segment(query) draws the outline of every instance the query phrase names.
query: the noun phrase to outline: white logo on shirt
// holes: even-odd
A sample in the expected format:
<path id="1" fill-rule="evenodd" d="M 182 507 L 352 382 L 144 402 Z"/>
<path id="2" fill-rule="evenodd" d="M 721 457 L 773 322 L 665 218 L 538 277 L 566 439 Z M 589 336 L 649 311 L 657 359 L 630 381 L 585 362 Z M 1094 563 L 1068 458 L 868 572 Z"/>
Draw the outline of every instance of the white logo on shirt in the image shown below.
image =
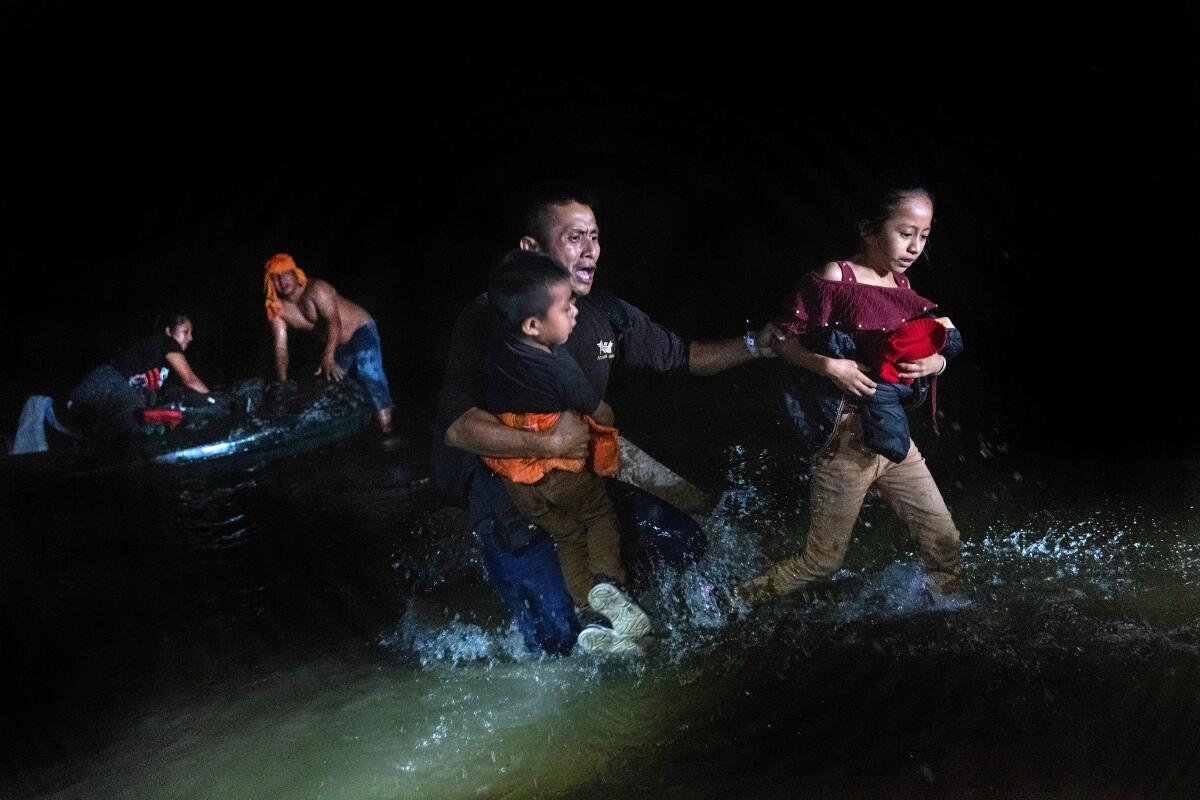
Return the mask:
<path id="1" fill-rule="evenodd" d="M 614 341 L 608 340 L 601 340 L 597 343 L 598 351 L 597 360 L 615 359 L 614 348 Z"/>

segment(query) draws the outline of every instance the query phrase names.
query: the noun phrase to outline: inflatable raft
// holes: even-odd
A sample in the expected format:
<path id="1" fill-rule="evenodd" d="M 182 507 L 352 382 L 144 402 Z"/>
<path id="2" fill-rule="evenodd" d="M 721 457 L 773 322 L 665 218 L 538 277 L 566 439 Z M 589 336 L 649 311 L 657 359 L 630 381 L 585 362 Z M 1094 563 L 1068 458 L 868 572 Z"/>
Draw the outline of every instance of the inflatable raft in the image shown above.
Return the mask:
<path id="1" fill-rule="evenodd" d="M 141 468 L 233 467 L 311 452 L 360 433 L 373 421 L 374 409 L 366 392 L 353 381 L 321 384 L 289 394 L 264 392 L 262 380 L 255 379 L 240 383 L 233 392 L 223 394 L 219 403 L 202 402 L 192 405 L 177 401 L 146 415 L 146 425 L 127 441 L 102 448 L 63 436 L 51 437 L 48 450 L 5 456 L 2 469 L 11 475 L 45 478 L 68 477 Z"/>

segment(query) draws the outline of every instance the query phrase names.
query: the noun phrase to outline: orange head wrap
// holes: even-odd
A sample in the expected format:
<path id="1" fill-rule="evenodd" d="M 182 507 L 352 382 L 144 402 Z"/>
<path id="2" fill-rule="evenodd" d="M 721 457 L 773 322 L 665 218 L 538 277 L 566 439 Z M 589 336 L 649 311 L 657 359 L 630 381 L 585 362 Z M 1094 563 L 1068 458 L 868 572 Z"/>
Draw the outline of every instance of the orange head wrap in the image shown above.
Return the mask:
<path id="1" fill-rule="evenodd" d="M 278 299 L 275 286 L 271 276 L 293 271 L 301 287 L 305 287 L 307 283 L 307 278 L 305 274 L 296 264 L 293 258 L 284 252 L 274 255 L 267 260 L 264 273 L 265 307 L 268 320 L 273 320 L 280 312 L 282 308 L 282 302 Z"/>

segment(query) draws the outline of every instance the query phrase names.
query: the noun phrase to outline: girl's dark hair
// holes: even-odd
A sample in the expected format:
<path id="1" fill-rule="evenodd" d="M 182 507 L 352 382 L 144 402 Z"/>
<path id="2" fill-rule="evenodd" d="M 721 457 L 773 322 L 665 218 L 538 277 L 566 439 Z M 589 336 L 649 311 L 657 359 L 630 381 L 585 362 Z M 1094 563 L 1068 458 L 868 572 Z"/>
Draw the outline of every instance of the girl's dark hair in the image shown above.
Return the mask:
<path id="1" fill-rule="evenodd" d="M 859 239 L 864 238 L 878 232 L 890 217 L 894 215 L 901 203 L 907 198 L 916 195 L 923 195 L 929 199 L 931 205 L 936 205 L 931 191 L 916 183 L 892 184 L 889 188 L 873 191 L 864 195 L 858 209 L 857 224 Z"/>

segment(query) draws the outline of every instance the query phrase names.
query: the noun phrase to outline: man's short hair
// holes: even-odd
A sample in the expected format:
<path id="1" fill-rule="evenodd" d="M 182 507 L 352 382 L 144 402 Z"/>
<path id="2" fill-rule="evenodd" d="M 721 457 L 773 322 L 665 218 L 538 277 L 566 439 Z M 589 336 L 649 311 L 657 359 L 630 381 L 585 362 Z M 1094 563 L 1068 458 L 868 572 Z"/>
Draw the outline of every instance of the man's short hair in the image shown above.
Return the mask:
<path id="1" fill-rule="evenodd" d="M 510 332 L 519 332 L 525 320 L 531 317 L 544 319 L 549 310 L 552 300 L 551 292 L 555 286 L 570 280 L 569 272 L 555 259 L 537 252 L 513 249 L 492 270 L 489 278 L 488 291 L 489 302 L 497 318 L 504 329 Z"/>
<path id="2" fill-rule="evenodd" d="M 530 236 L 544 246 L 547 242 L 551 217 L 549 212 L 552 207 L 576 203 L 595 208 L 595 199 L 592 193 L 584 187 L 572 184 L 536 187 L 526 198 L 520 223 L 522 236 Z"/>

